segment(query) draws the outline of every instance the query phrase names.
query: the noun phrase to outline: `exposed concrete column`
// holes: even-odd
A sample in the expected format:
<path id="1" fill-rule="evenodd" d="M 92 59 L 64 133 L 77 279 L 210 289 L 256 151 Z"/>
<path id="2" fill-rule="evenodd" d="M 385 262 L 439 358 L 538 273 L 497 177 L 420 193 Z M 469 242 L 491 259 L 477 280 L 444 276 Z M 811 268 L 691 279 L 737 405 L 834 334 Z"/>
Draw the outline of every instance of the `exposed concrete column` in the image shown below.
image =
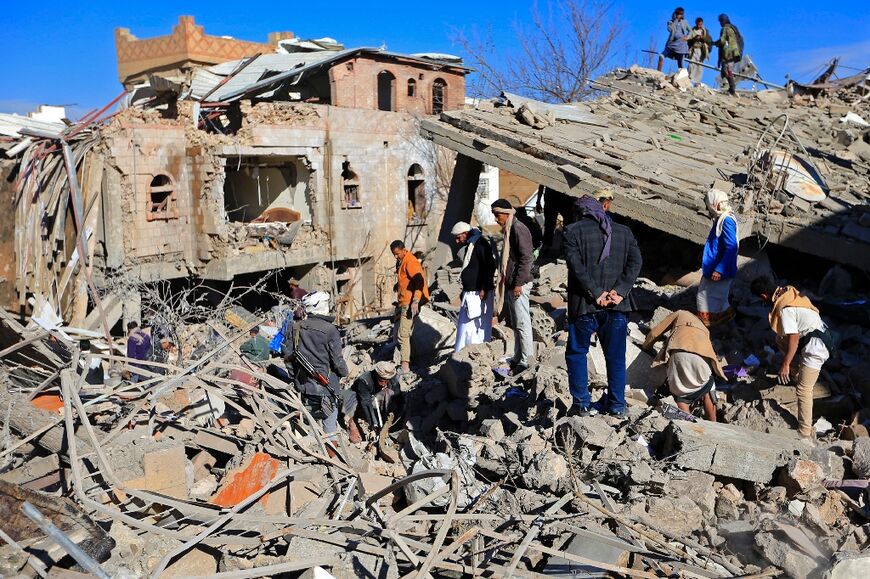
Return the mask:
<path id="1" fill-rule="evenodd" d="M 456 159 L 446 206 L 438 238 L 438 243 L 432 257 L 431 267 L 432 271 L 449 262 L 453 254 L 453 238 L 451 231 L 454 224 L 459 221 L 470 221 L 473 213 L 482 164 L 477 160 L 462 154 L 458 154 Z"/>

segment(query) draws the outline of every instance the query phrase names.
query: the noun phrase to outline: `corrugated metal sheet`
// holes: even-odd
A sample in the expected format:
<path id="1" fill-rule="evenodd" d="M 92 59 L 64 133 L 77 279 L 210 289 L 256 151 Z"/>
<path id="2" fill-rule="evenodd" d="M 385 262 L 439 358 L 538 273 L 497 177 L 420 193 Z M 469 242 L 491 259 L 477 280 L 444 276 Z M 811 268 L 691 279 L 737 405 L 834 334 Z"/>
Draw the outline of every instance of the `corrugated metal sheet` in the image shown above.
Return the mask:
<path id="1" fill-rule="evenodd" d="M 195 99 L 201 99 L 227 77 L 233 77 L 207 97 L 211 101 L 220 101 L 244 91 L 270 76 L 282 75 L 286 73 L 302 72 L 313 66 L 349 53 L 351 51 L 322 51 L 318 52 L 285 54 L 261 54 L 234 76 L 231 74 L 244 64 L 244 59 L 223 63 L 204 69 L 200 69 L 195 72 L 192 79 L 190 96 Z"/>
<path id="2" fill-rule="evenodd" d="M 66 127 L 65 123 L 38 120 L 14 114 L 8 114 L 0 113 L 0 135 L 16 137 L 21 137 L 20 130 L 26 128 L 59 135 Z"/>

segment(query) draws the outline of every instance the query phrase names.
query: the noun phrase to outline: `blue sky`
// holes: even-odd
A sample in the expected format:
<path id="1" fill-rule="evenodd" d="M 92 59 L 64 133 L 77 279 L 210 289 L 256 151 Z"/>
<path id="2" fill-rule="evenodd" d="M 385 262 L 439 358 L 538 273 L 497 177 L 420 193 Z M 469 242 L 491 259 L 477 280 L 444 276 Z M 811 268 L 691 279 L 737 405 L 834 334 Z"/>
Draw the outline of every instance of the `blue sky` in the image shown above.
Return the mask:
<path id="1" fill-rule="evenodd" d="M 193 2 L 123 2 L 100 0 L 81 2 L 42 0 L 38 2 L 6 2 L 0 15 L 0 30 L 3 34 L 4 64 L 0 84 L 0 112 L 26 112 L 40 103 L 74 105 L 69 114 L 74 118 L 91 109 L 102 106 L 120 93 L 114 50 L 114 28 L 126 27 L 139 38 L 168 34 L 180 14 L 192 14 L 208 33 L 264 42 L 269 31 L 291 30 L 301 37 L 332 36 L 348 46 L 379 46 L 385 43 L 389 49 L 401 52 L 440 51 L 463 55 L 450 41 L 452 29 L 491 29 L 497 48 L 508 52 L 515 44 L 514 24 L 527 19 L 532 0 L 441 0 L 437 2 L 265 2 L 256 0 Z M 685 2 L 688 19 L 703 16 L 717 38 L 716 16 L 724 8 L 745 36 L 746 50 L 767 80 L 782 82 L 786 73 L 806 82 L 831 56 L 842 55 L 844 64 L 857 67 L 870 65 L 870 1 L 853 0 L 821 2 L 805 0 L 777 1 Z M 646 62 L 642 49 L 664 44 L 664 27 L 675 5 L 627 0 L 612 2 L 625 23 L 629 62 Z"/>

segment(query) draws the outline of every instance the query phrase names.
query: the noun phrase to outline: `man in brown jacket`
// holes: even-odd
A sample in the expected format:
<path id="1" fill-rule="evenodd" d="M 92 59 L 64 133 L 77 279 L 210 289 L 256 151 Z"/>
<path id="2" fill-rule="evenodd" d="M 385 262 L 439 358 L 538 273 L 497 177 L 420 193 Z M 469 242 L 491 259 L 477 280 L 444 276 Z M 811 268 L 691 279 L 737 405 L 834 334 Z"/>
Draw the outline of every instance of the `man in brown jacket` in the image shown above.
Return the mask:
<path id="1" fill-rule="evenodd" d="M 707 420 L 716 422 L 716 408 L 710 393 L 715 385 L 716 376 L 726 380 L 722 367 L 711 343 L 709 331 L 700 319 L 689 311 L 678 310 L 667 317 L 649 332 L 642 348 L 648 349 L 666 333 L 670 332 L 662 349 L 653 362 L 652 367 L 667 364 L 667 384 L 679 408 L 685 412 L 690 412 L 690 404 L 698 400 L 702 400 Z"/>

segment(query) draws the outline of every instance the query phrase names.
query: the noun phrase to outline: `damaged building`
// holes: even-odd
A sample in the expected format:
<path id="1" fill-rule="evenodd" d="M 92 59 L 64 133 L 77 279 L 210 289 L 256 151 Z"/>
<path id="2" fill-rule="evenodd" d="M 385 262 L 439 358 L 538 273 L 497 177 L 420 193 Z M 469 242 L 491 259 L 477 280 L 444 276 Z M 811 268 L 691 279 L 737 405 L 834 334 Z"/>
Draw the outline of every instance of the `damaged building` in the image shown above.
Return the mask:
<path id="1" fill-rule="evenodd" d="M 282 269 L 313 286 L 321 285 L 348 296 L 354 310 L 389 304 L 393 283 L 386 279 L 392 259 L 386 246 L 392 239 L 403 239 L 414 249 L 427 249 L 427 216 L 437 192 L 438 152 L 417 130 L 420 119 L 463 107 L 465 69 L 457 58 L 439 54 L 402 55 L 375 48 L 346 48 L 333 39 L 301 40 L 288 33 L 275 33 L 263 44 L 207 35 L 190 17 L 181 17 L 171 35 L 139 40 L 122 28 L 116 34 L 119 77 L 125 88 L 120 112 L 106 116 L 99 110 L 72 126 L 6 115 L 1 120 L 7 136 L 3 195 L 15 200 L 15 210 L 4 214 L 5 245 L 3 303 L 22 312 L 33 295 L 62 306 L 76 322 L 96 329 L 96 311 L 87 296 L 87 281 L 74 274 L 77 236 L 98 287 L 111 287 L 111 278 L 124 277 L 138 282 L 193 277 L 209 280 L 231 280 L 240 275 Z M 136 297 L 106 291 L 105 308 L 114 323 Z"/>
<path id="2" fill-rule="evenodd" d="M 734 99 L 703 87 L 688 91 L 660 73 L 635 66 L 630 69 L 618 69 L 591 84 L 602 96 L 582 103 L 551 105 L 510 94 L 463 110 L 450 111 L 422 122 L 422 129 L 434 142 L 458 153 L 441 235 L 442 247 L 449 245 L 451 224 L 471 217 L 475 199 L 466 192 L 476 190 L 482 166 L 493 166 L 553 189 L 578 197 L 606 186 L 617 191 L 614 213 L 677 237 L 703 245 L 710 228 L 703 197 L 713 185 L 728 192 L 738 213 L 741 238 L 756 236 L 767 242 L 865 270 L 870 270 L 870 154 L 867 126 L 867 101 L 861 88 L 867 73 L 852 76 L 850 81 L 818 86 L 815 96 L 804 94 L 789 98 L 785 91 L 767 90 Z"/>

